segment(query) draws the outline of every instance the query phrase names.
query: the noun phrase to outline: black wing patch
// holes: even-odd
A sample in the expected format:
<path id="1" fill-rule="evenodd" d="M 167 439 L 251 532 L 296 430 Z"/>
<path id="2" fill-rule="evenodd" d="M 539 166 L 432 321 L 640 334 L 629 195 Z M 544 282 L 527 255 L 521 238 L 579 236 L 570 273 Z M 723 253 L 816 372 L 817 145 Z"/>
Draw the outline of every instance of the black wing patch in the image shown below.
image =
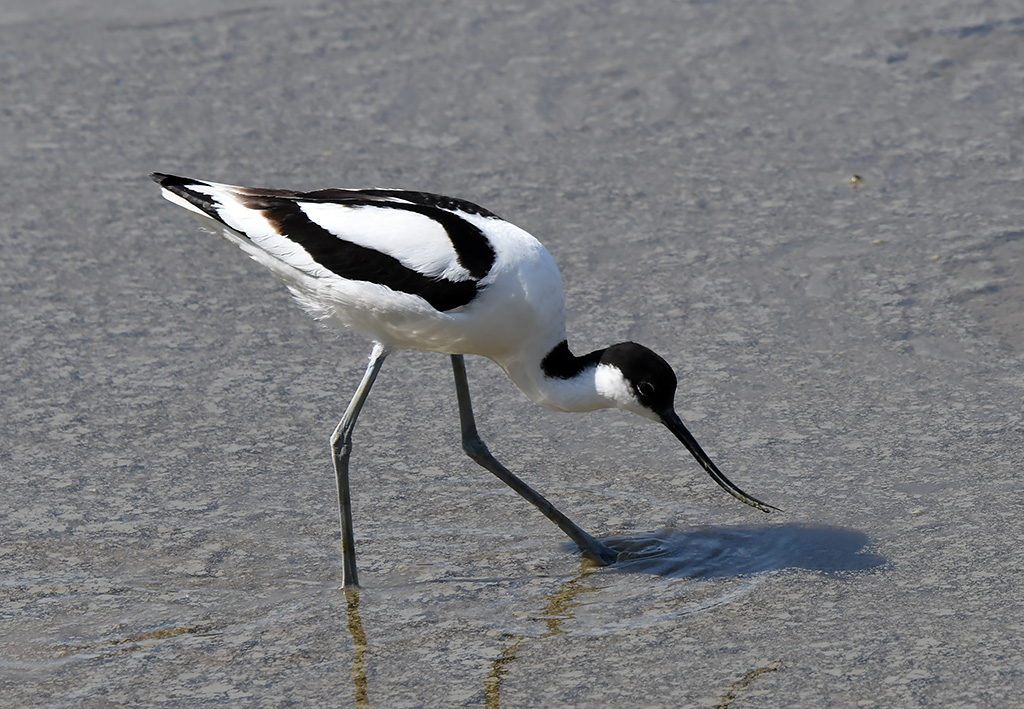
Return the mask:
<path id="1" fill-rule="evenodd" d="M 480 291 L 478 281 L 487 275 L 495 262 L 496 254 L 488 238 L 478 227 L 448 210 L 456 210 L 489 218 L 497 218 L 494 214 L 468 201 L 423 192 L 379 189 L 352 190 L 328 189 L 309 192 L 231 187 L 232 195 L 250 208 L 262 212 L 280 234 L 302 246 L 318 264 L 345 279 L 376 283 L 396 291 L 419 296 L 438 311 L 446 312 L 469 304 Z M 451 242 L 459 264 L 472 276 L 472 280 L 456 281 L 428 276 L 406 266 L 390 255 L 350 242 L 326 230 L 307 216 L 296 202 L 328 203 L 404 210 L 417 213 L 435 221 L 443 227 Z M 153 172 L 151 177 L 164 188 L 186 200 L 213 218 L 223 222 L 218 212 L 219 204 L 208 195 L 194 190 L 202 181 Z"/>
<path id="2" fill-rule="evenodd" d="M 420 296 L 436 310 L 443 312 L 467 305 L 477 296 L 478 280 L 454 281 L 426 276 L 404 265 L 397 259 L 387 254 L 345 240 L 326 230 L 307 216 L 293 199 L 273 196 L 247 196 L 243 199 L 248 207 L 260 210 L 281 234 L 301 245 L 319 265 L 346 279 L 376 283 L 396 291 Z"/>
<path id="3" fill-rule="evenodd" d="M 484 278 L 494 264 L 495 253 L 489 241 L 479 228 L 450 211 L 454 210 L 490 218 L 498 218 L 494 214 L 468 201 L 423 192 L 377 189 L 348 190 L 338 189 L 327 189 L 312 192 L 296 194 L 293 199 L 310 202 L 344 204 L 350 206 L 368 206 L 397 209 L 418 213 L 441 224 L 451 240 L 459 264 L 475 278 Z"/>

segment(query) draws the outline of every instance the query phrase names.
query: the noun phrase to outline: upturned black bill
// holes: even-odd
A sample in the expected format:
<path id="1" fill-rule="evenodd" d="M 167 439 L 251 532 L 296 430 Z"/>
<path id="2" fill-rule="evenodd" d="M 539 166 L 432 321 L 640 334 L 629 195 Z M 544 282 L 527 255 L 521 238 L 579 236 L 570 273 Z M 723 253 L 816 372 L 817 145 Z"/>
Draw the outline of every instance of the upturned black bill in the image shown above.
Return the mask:
<path id="1" fill-rule="evenodd" d="M 702 466 L 714 481 L 733 496 L 741 501 L 766 513 L 779 508 L 760 501 L 744 492 L 729 480 L 711 460 L 700 446 L 675 412 L 670 412 L 661 417 L 662 421 L 666 426 L 684 445 L 693 456 Z"/>

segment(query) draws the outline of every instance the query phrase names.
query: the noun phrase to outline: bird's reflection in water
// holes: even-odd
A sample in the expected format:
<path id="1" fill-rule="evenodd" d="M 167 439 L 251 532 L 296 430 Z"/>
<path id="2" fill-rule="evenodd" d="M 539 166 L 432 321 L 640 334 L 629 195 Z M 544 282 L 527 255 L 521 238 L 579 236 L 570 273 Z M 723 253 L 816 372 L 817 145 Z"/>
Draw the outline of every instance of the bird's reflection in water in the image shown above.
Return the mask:
<path id="1" fill-rule="evenodd" d="M 563 624 L 574 617 L 574 609 L 582 605 L 579 595 L 595 592 L 598 588 L 586 583 L 587 578 L 602 568 L 587 560 L 581 558 L 579 571 L 569 579 L 561 584 L 550 594 L 546 597 L 546 604 L 542 613 L 528 617 L 529 621 L 545 624 L 546 630 L 536 635 L 523 635 L 507 634 L 503 636 L 506 643 L 501 655 L 491 663 L 490 670 L 484 680 L 485 709 L 497 709 L 500 705 L 500 693 L 501 683 L 522 646 L 530 640 L 541 639 L 565 633 Z"/>
<path id="2" fill-rule="evenodd" d="M 768 573 L 791 568 L 813 570 L 831 575 L 875 569 L 885 563 L 885 559 L 866 550 L 870 539 L 862 532 L 833 526 L 790 524 L 766 526 L 714 527 L 685 530 L 669 529 L 602 538 L 602 542 L 620 554 L 618 561 L 610 567 L 599 567 L 581 558 L 579 571 L 547 596 L 544 611 L 528 619 L 546 625 L 546 630 L 537 634 L 505 634 L 502 653 L 492 662 L 484 683 L 485 706 L 489 709 L 499 708 L 501 685 L 522 647 L 528 642 L 571 632 L 586 632 L 586 626 L 594 624 L 594 619 L 585 620 L 593 611 L 595 597 L 606 598 L 605 590 L 613 587 L 619 591 L 612 594 L 622 602 L 615 615 L 622 613 L 631 602 L 628 593 L 622 594 L 621 582 L 612 582 L 612 574 L 657 576 L 667 579 L 693 579 L 697 586 L 687 585 L 674 590 L 683 593 L 674 612 L 661 612 L 623 624 L 608 622 L 601 623 L 602 631 L 614 632 L 626 628 L 643 628 L 644 623 L 675 622 L 688 615 L 705 612 L 745 596 L 758 585 L 756 579 Z M 714 590 L 711 597 L 705 597 L 709 582 Z M 735 589 L 734 579 L 743 582 Z M 636 584 L 643 584 L 642 578 L 636 578 Z"/>
<path id="3" fill-rule="evenodd" d="M 368 647 L 359 612 L 359 588 L 349 587 L 344 589 L 346 601 L 347 621 L 347 627 L 352 638 L 354 651 L 352 663 L 351 676 L 354 687 L 354 705 L 361 709 L 370 707 L 367 690 L 366 665 L 366 654 Z"/>
<path id="4" fill-rule="evenodd" d="M 538 612 L 525 616 L 536 632 L 522 626 L 502 635 L 502 651 L 490 664 L 483 682 L 484 705 L 489 709 L 499 708 L 501 687 L 525 644 L 563 634 L 606 634 L 635 630 L 663 623 L 676 623 L 687 616 L 704 613 L 740 599 L 771 578 L 771 573 L 793 568 L 811 570 L 835 576 L 874 569 L 885 563 L 885 559 L 867 550 L 869 539 L 863 532 L 833 526 L 790 524 L 763 526 L 712 527 L 685 530 L 669 529 L 602 538 L 602 542 L 620 553 L 617 563 L 603 568 L 581 557 L 578 570 L 541 598 L 534 596 Z M 366 676 L 367 641 L 359 616 L 359 589 L 345 589 L 349 630 L 354 646 L 351 674 L 357 707 L 369 707 Z M 660 608 L 651 609 L 652 592 Z M 662 579 L 653 588 L 649 576 Z"/>

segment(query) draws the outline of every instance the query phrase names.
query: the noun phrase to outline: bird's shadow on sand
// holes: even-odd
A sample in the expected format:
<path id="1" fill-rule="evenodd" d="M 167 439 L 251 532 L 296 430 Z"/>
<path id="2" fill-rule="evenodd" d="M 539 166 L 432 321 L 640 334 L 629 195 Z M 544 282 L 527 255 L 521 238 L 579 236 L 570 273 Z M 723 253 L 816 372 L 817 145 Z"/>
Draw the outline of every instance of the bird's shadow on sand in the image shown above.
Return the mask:
<path id="1" fill-rule="evenodd" d="M 620 553 L 619 558 L 610 568 L 618 572 L 707 579 L 732 577 L 793 568 L 812 570 L 832 575 L 874 569 L 886 563 L 884 557 L 868 551 L 869 539 L 864 532 L 839 527 L 803 524 L 758 526 L 712 527 L 684 530 L 670 529 L 601 538 L 602 542 Z"/>

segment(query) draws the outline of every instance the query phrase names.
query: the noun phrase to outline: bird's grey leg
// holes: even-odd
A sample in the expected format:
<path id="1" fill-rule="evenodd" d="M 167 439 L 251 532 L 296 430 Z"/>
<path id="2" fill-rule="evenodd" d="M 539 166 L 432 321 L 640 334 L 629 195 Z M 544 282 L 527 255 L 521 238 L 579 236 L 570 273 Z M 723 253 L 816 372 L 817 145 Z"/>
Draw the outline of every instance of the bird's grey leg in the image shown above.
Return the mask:
<path id="1" fill-rule="evenodd" d="M 463 449 L 474 461 L 491 472 L 537 508 L 574 541 L 584 555 L 601 565 L 613 564 L 618 557 L 617 553 L 581 529 L 545 498 L 512 473 L 496 460 L 478 434 L 472 410 L 463 355 L 451 355 L 458 401 L 462 434 Z"/>
<path id="2" fill-rule="evenodd" d="M 352 447 L 352 432 L 362 407 L 389 351 L 383 345 L 375 344 L 365 373 L 348 407 L 330 439 L 332 458 L 336 475 L 341 523 L 341 534 L 343 557 L 343 587 L 358 587 L 358 581 L 356 567 L 348 464 Z"/>

